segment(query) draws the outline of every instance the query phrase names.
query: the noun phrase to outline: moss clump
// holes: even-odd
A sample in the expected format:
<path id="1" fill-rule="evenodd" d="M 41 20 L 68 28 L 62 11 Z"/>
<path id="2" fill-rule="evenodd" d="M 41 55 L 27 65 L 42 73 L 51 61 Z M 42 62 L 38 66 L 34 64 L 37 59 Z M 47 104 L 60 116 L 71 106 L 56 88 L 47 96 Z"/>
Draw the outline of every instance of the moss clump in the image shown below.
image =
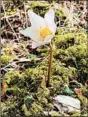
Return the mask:
<path id="1" fill-rule="evenodd" d="M 0 59 L 1 59 L 1 62 L 2 66 L 6 65 L 10 62 L 15 58 L 15 52 L 14 54 L 13 49 L 13 48 L 9 46 L 11 45 L 5 45 L 2 50 L 2 55 Z"/>
<path id="2" fill-rule="evenodd" d="M 87 115 L 87 108 L 86 110 L 87 104 L 87 93 L 86 95 L 87 89 L 87 78 L 88 74 L 87 65 L 87 46 L 86 48 L 87 40 L 87 35 L 84 29 L 78 29 L 74 27 L 73 29 L 59 28 L 57 30 L 55 37 L 52 41 L 55 45 L 54 55 L 52 67 L 51 86 L 51 87 L 46 88 L 45 85 L 47 78 L 48 62 L 49 52 L 49 48 L 46 44 L 46 46 L 42 46 L 33 51 L 33 54 L 29 54 L 28 50 L 26 53 L 26 45 L 28 42 L 21 41 L 20 46 L 18 49 L 22 50 L 21 53 L 19 51 L 17 54 L 12 50 L 14 50 L 13 46 L 8 44 L 3 46 L 2 52 L 1 61 L 3 65 L 6 65 L 16 57 L 16 55 L 22 54 L 22 58 L 24 56 L 32 61 L 33 61 L 33 63 L 32 67 L 30 67 L 31 62 L 27 63 L 28 67 L 23 70 L 23 71 L 16 69 L 15 70 L 7 72 L 4 76 L 3 74 L 2 80 L 7 83 L 8 87 L 6 94 L 6 96 L 2 100 L 1 104 L 2 108 L 2 116 L 5 117 L 12 117 L 13 115 L 16 117 L 20 117 L 25 116 L 23 117 L 28 117 L 31 115 L 43 114 L 44 111 L 49 111 L 55 109 L 53 105 L 53 98 L 55 95 L 64 94 L 63 90 L 67 87 L 64 86 L 68 86 L 67 88 L 71 90 L 75 92 L 71 94 L 72 97 L 74 97 L 78 98 L 81 102 L 81 108 L 82 106 L 81 115 L 84 115 L 83 116 Z M 44 15 L 49 8 L 50 4 L 47 2 L 31 2 L 27 10 L 31 9 L 38 14 L 42 16 L 44 16 Z M 57 10 L 55 14 L 56 15 L 56 19 L 60 18 L 60 19 L 65 21 L 66 17 L 62 10 Z M 80 96 L 77 95 L 74 90 L 74 88 L 78 88 L 76 87 L 80 86 L 83 94 Z M 54 116 L 58 116 L 62 115 L 57 112 L 58 111 L 53 111 L 51 114 L 52 117 Z M 77 83 L 75 86 L 74 84 L 70 86 L 70 81 L 77 81 Z M 42 59 L 38 63 L 34 60 L 38 57 Z M 79 113 L 74 113 L 73 116 L 79 116 Z M 22 67 L 26 66 L 22 63 L 19 67 L 22 66 Z M 68 92 L 67 94 L 65 89 L 65 94 L 69 96 Z M 34 98 L 30 102 L 30 97 Z M 69 116 L 69 113 L 64 115 Z M 27 100 L 25 102 L 25 99 L 29 99 Z"/>
<path id="3" fill-rule="evenodd" d="M 7 110 L 5 110 L 3 108 L 3 116 L 6 117 L 7 114 L 8 116 L 9 109 L 12 110 L 13 110 L 13 107 L 8 106 L 8 102 L 16 104 L 18 104 L 14 106 L 14 110 L 15 108 L 19 108 L 18 111 L 18 113 L 16 109 L 13 113 L 12 111 L 11 110 L 11 114 L 14 114 L 14 112 L 21 114 L 21 113 L 26 116 L 34 115 L 38 114 L 42 114 L 44 110 L 50 110 L 54 108 L 53 106 L 53 102 L 52 101 L 55 94 L 63 94 L 63 89 L 65 88 L 65 84 L 68 85 L 68 89 L 69 87 L 69 83 L 70 79 L 74 79 L 81 83 L 83 83 L 82 78 L 86 81 L 87 77 L 86 78 L 87 72 L 87 64 L 86 66 L 87 60 L 85 59 L 86 57 L 86 35 L 81 42 L 81 36 L 75 37 L 74 36 L 71 32 L 69 34 L 68 32 L 70 31 L 64 31 L 63 29 L 63 34 L 65 35 L 62 35 L 62 32 L 57 33 L 57 35 L 55 41 L 55 47 L 53 63 L 52 71 L 51 86 L 50 88 L 47 88 L 43 85 L 41 85 L 43 80 L 43 79 L 47 80 L 47 75 L 48 61 L 47 57 L 49 48 L 47 47 L 41 47 L 35 50 L 39 57 L 43 57 L 46 58 L 41 60 L 41 61 L 31 68 L 27 69 L 22 72 L 19 70 L 14 70 L 9 72 L 4 75 L 3 80 L 4 81 L 8 84 L 8 89 L 6 93 L 7 100 L 10 100 L 3 106 L 6 106 Z M 73 95 L 72 93 L 72 97 L 77 97 L 79 98 L 81 102 L 83 107 L 85 108 L 82 112 L 83 115 L 86 114 L 86 98 L 84 94 L 83 97 L 79 97 L 75 93 L 75 91 Z M 31 97 L 32 96 L 33 97 L 33 101 L 30 103 L 25 103 L 24 100 L 27 96 Z M 58 115 L 58 113 L 56 112 L 51 114 L 53 115 L 51 116 Z M 83 91 L 85 91 L 83 84 L 80 85 L 83 87 Z M 33 56 L 33 62 L 35 57 L 36 56 Z M 82 77 L 81 76 L 80 78 L 81 74 L 83 74 Z M 77 34 L 79 35 L 77 31 L 76 36 Z M 20 104 L 20 108 L 19 106 Z"/>
<path id="4" fill-rule="evenodd" d="M 51 112 L 50 116 L 51 114 L 51 117 L 61 116 L 60 115 L 58 112 L 54 111 L 52 112 Z"/>
<path id="5" fill-rule="evenodd" d="M 44 16 L 44 15 L 49 8 L 50 5 L 49 5 L 47 1 L 42 2 L 44 1 L 41 2 L 37 1 L 38 2 L 33 2 L 32 0 L 31 4 L 30 4 L 28 9 L 27 10 L 31 9 L 36 13 L 42 15 L 40 16 Z M 30 8 L 30 6 L 31 6 L 31 7 Z"/>
<path id="6" fill-rule="evenodd" d="M 1 59 L 1 64 L 4 65 L 2 64 L 7 64 L 14 58 L 12 56 L 6 55 L 2 55 L 0 59 Z"/>
<path id="7" fill-rule="evenodd" d="M 79 114 L 81 113 L 76 113 L 72 114 L 73 117 L 77 116 L 76 117 L 81 115 Z"/>
<path id="8" fill-rule="evenodd" d="M 65 13 L 61 10 L 57 10 L 56 12 L 56 16 L 59 17 L 66 17 Z"/>
<path id="9" fill-rule="evenodd" d="M 28 116 L 33 115 L 31 116 L 36 115 L 37 112 L 38 115 L 41 114 L 42 110 L 43 111 L 41 106 L 37 103 L 34 102 L 30 107 L 28 110 L 25 104 L 23 105 L 22 106 L 22 110 L 24 113 L 24 115 Z"/>

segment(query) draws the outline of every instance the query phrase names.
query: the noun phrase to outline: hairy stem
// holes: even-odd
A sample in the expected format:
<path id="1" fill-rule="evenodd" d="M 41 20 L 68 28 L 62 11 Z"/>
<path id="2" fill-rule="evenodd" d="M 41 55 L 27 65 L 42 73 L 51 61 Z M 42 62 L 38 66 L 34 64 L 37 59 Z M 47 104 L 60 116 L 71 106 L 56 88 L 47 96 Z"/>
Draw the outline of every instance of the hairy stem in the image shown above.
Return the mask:
<path id="1" fill-rule="evenodd" d="M 53 46 L 50 42 L 50 55 L 49 62 L 48 73 L 48 77 L 46 86 L 49 87 L 50 85 L 50 81 L 52 69 L 52 65 L 53 53 Z"/>

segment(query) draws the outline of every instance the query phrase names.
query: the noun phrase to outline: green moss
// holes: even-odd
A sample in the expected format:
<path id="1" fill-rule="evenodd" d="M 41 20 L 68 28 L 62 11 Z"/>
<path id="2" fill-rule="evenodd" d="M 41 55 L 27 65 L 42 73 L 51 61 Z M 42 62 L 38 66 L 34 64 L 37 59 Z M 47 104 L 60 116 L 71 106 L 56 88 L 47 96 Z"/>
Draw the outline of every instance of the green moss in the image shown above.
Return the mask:
<path id="1" fill-rule="evenodd" d="M 34 115 L 39 114 L 37 115 L 41 114 L 42 110 L 42 107 L 38 104 L 34 102 L 28 110 L 25 104 L 23 105 L 22 106 L 22 111 L 24 111 L 24 114 L 27 116 Z"/>
<path id="2" fill-rule="evenodd" d="M 0 59 L 1 59 L 1 63 L 4 64 L 8 64 L 13 58 L 13 56 L 6 55 L 2 55 Z"/>
<path id="3" fill-rule="evenodd" d="M 57 16 L 61 17 L 66 16 L 64 12 L 61 10 L 57 10 L 56 12 L 56 16 Z"/>
<path id="4" fill-rule="evenodd" d="M 3 54 L 12 55 L 13 51 L 12 53 L 12 47 L 9 46 L 11 45 L 5 45 L 7 46 L 3 47 L 2 52 Z"/>
<path id="5" fill-rule="evenodd" d="M 36 115 L 36 112 L 39 116 L 39 113 L 40 115 L 43 110 L 41 106 L 37 103 L 34 102 L 31 107 L 30 112 L 31 110 L 32 115 Z"/>
<path id="6" fill-rule="evenodd" d="M 50 5 L 46 2 L 41 1 L 43 2 L 41 2 L 37 1 L 35 2 L 31 2 L 31 4 L 30 4 L 28 9 L 26 10 L 33 9 L 34 12 L 41 15 L 41 16 L 45 16 L 44 15 L 49 8 Z M 30 8 L 30 6 L 31 6 L 31 7 Z"/>
<path id="7" fill-rule="evenodd" d="M 82 58 L 84 55 L 84 58 L 87 54 L 87 49 L 86 44 L 82 44 L 80 45 L 76 46 L 78 45 L 74 46 L 68 48 L 68 52 L 74 56 Z"/>
<path id="8" fill-rule="evenodd" d="M 12 46 L 11 48 L 10 45 L 5 45 L 5 47 L 3 47 L 2 51 L 2 55 L 0 59 L 1 59 L 1 61 L 2 65 L 6 65 L 7 64 L 15 58 L 15 54 L 14 54 Z"/>
<path id="9" fill-rule="evenodd" d="M 88 101 L 86 97 L 82 96 L 79 96 L 79 100 L 80 99 L 82 104 L 85 106 L 87 106 L 87 102 L 88 104 L 87 100 Z"/>
<path id="10" fill-rule="evenodd" d="M 9 9 L 7 13 L 7 15 L 10 15 L 17 14 L 17 11 L 15 10 L 11 10 Z"/>
<path id="11" fill-rule="evenodd" d="M 10 99 L 10 102 L 12 102 L 16 103 L 21 106 L 20 110 L 22 109 L 23 112 L 25 116 L 35 115 L 36 113 L 39 114 L 43 113 L 43 109 L 45 108 L 48 110 L 53 108 L 52 100 L 54 95 L 57 94 L 63 94 L 63 91 L 65 84 L 69 86 L 69 79 L 72 78 L 78 79 L 82 80 L 81 79 L 80 75 L 83 74 L 82 76 L 85 78 L 83 75 L 87 74 L 87 69 L 86 62 L 87 62 L 85 58 L 86 56 L 86 38 L 85 33 L 83 33 L 84 37 L 82 41 L 79 40 L 81 40 L 81 36 L 75 37 L 74 34 L 73 35 L 71 31 L 70 33 L 67 31 L 59 31 L 57 34 L 55 41 L 55 47 L 53 63 L 52 67 L 51 88 L 41 87 L 42 78 L 45 76 L 46 80 L 47 80 L 48 59 L 49 51 L 48 53 L 49 49 L 48 47 L 45 48 L 44 46 L 37 49 L 36 51 L 38 55 L 39 56 L 43 58 L 41 61 L 31 68 L 27 69 L 23 72 L 21 72 L 18 70 L 14 70 L 7 73 L 5 75 L 3 78 L 6 83 L 7 83 L 9 88 L 8 89 L 6 95 L 9 96 L 8 99 Z M 26 97 L 27 96 L 32 96 L 34 99 L 34 101 L 29 104 L 24 104 L 24 100 Z M 81 97 L 78 97 L 80 100 L 83 106 L 86 107 L 86 103 L 87 104 L 85 96 Z M 34 56 L 29 56 L 34 62 L 36 58 L 36 55 Z M 56 112 L 51 114 L 53 115 L 52 116 L 58 115 L 58 113 Z M 72 94 L 72 97 L 76 97 L 77 96 L 76 94 Z M 5 117 L 7 115 L 6 112 L 3 116 Z M 83 114 L 85 114 L 85 111 L 87 110 L 84 110 Z M 7 53 L 7 51 L 4 51 L 4 53 Z M 12 110 L 13 108 L 14 107 L 9 108 Z M 79 35 L 78 32 L 75 34 Z M 78 115 L 76 112 L 75 116 Z M 10 98 L 10 95 L 11 96 L 13 97 Z M 83 91 L 85 90 L 84 88 Z M 9 92 L 10 94 L 7 93 Z M 9 110 L 8 108 L 7 111 Z"/>
<path id="12" fill-rule="evenodd" d="M 55 111 L 54 111 L 52 111 L 50 115 L 52 116 L 50 117 L 56 117 L 61 115 L 57 112 Z"/>
<path id="13" fill-rule="evenodd" d="M 45 101 L 45 98 L 48 98 L 49 94 L 49 89 L 45 88 L 38 88 L 38 93 L 36 93 L 36 95 L 39 101 L 42 102 L 43 102 L 44 99 Z M 46 101 L 47 103 L 47 100 Z M 43 100 L 42 100 L 42 99 L 43 99 Z"/>
<path id="14" fill-rule="evenodd" d="M 76 116 L 76 117 L 81 115 L 79 114 L 81 113 L 76 113 L 72 114 L 73 117 Z"/>
<path id="15" fill-rule="evenodd" d="M 17 83 L 20 78 L 20 76 L 21 76 L 19 71 L 9 71 L 6 75 L 5 73 L 4 80 L 9 84 L 13 84 Z"/>
<path id="16" fill-rule="evenodd" d="M 52 110 L 54 108 L 53 105 L 53 97 L 56 95 L 63 94 L 63 90 L 67 84 L 69 88 L 69 79 L 74 79 L 81 83 L 82 88 L 81 86 L 83 92 L 87 90 L 87 87 L 85 87 L 84 80 L 86 83 L 88 73 L 87 72 L 87 45 L 86 47 L 87 41 L 87 35 L 85 31 L 74 27 L 74 29 L 59 28 L 56 33 L 55 38 L 52 42 L 55 44 L 54 56 L 53 60 L 52 69 L 51 83 L 51 87 L 47 88 L 44 85 L 42 88 L 41 83 L 44 77 L 46 81 L 47 79 L 47 75 L 49 52 L 49 47 L 47 46 L 42 46 L 36 49 L 36 50 L 33 54 L 27 55 L 27 58 L 34 62 L 32 69 L 29 64 L 29 68 L 21 72 L 20 70 L 15 70 L 7 72 L 2 78 L 2 80 L 6 82 L 8 84 L 8 88 L 6 94 L 6 99 L 5 99 L 1 102 L 2 106 L 2 116 L 5 117 L 11 117 L 16 114 L 16 117 L 20 117 L 23 113 L 23 116 L 28 117 L 31 115 L 34 115 L 43 113 L 44 109 L 48 110 Z M 47 2 L 31 2 L 28 9 L 32 9 L 35 12 L 42 16 L 44 16 L 44 15 L 49 8 L 50 6 L 51 5 Z M 16 57 L 12 47 L 8 44 L 9 46 L 5 45 L 2 50 L 1 63 L 3 64 L 7 64 Z M 83 109 L 81 113 L 83 114 L 81 115 L 86 115 L 86 109 L 85 109 L 87 105 L 87 99 L 85 95 L 79 97 L 75 94 L 70 95 L 73 97 L 78 97 L 80 100 L 82 104 Z M 63 10 L 57 10 L 55 16 L 62 18 L 67 16 L 61 11 Z M 34 100 L 30 103 L 25 103 L 24 99 L 28 97 L 27 96 L 31 97 L 32 96 Z M 57 116 L 61 115 L 57 112 L 56 111 L 52 112 L 51 116 Z M 22 44 L 20 43 L 24 51 L 25 52 L 26 52 L 25 48 L 26 42 L 25 44 L 22 40 Z M 35 59 L 38 57 L 42 58 L 39 62 L 35 62 Z M 73 116 L 79 116 L 79 113 L 74 113 Z M 31 100 L 25 100 L 28 102 Z M 67 113 L 66 116 L 70 116 Z"/>
<path id="17" fill-rule="evenodd" d="M 33 114 L 28 110 L 27 109 L 27 108 L 25 104 L 22 105 L 22 110 L 27 117 L 31 115 Z"/>

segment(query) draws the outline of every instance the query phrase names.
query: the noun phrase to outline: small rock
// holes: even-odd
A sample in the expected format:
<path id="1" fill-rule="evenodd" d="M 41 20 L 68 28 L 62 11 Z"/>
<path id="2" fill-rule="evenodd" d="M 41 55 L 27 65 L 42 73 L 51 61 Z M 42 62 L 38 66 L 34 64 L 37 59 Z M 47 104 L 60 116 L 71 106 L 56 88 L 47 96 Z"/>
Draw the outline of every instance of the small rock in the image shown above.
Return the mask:
<path id="1" fill-rule="evenodd" d="M 80 101 L 77 99 L 73 98 L 69 96 L 61 95 L 57 95 L 54 99 L 54 105 L 60 112 L 60 113 L 64 114 L 62 113 L 69 113 L 80 112 Z"/>

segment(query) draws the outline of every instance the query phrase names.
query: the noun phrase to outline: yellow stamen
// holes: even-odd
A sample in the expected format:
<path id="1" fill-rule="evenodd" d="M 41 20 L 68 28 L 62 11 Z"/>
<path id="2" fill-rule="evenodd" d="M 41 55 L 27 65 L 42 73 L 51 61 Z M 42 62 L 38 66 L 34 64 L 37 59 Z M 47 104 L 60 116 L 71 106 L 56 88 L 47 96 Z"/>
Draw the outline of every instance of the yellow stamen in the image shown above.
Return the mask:
<path id="1" fill-rule="evenodd" d="M 48 27 L 43 27 L 45 28 L 42 28 L 39 30 L 40 40 L 44 40 L 46 36 L 48 36 L 52 34 L 52 33 Z"/>

